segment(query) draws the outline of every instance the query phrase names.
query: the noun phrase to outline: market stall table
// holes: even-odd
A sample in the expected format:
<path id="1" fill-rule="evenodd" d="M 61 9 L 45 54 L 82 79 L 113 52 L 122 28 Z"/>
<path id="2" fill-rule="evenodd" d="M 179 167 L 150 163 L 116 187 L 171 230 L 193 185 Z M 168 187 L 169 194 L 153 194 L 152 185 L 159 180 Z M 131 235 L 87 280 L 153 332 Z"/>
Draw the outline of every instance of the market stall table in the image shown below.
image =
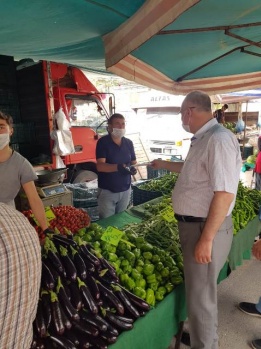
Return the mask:
<path id="1" fill-rule="evenodd" d="M 113 349 L 166 349 L 169 345 L 173 336 L 177 334 L 179 330 L 182 330 L 182 324 L 186 317 L 185 291 L 183 283 L 177 287 L 162 301 L 144 317 L 137 320 L 132 330 L 121 334 L 117 342 L 110 347 Z M 224 280 L 228 275 L 230 270 L 234 270 L 237 266 L 241 265 L 244 259 L 249 259 L 251 255 L 251 250 L 255 237 L 261 232 L 261 225 L 258 216 L 251 221 L 233 237 L 232 247 L 228 257 L 228 261 L 224 266 L 219 275 L 218 282 Z M 99 221 L 97 223 L 105 228 L 110 225 L 121 229 L 127 224 L 141 222 L 144 215 L 144 204 Z M 160 198 L 152 200 L 150 203 L 156 203 Z M 178 344 L 175 348 L 179 348 Z"/>

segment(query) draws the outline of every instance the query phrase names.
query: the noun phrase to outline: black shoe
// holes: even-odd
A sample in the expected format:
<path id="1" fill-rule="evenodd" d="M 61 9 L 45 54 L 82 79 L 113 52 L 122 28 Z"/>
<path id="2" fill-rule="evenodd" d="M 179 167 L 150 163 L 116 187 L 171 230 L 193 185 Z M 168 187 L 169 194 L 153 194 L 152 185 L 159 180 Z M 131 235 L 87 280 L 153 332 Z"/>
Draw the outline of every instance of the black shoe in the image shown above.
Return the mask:
<path id="1" fill-rule="evenodd" d="M 257 310 L 255 304 L 253 303 L 245 302 L 241 302 L 240 304 L 239 302 L 238 308 L 243 312 L 249 315 L 255 316 L 257 317 L 261 317 L 261 313 Z"/>
<path id="2" fill-rule="evenodd" d="M 252 348 L 257 349 L 261 349 L 261 339 L 256 339 L 258 340 L 253 340 L 251 343 Z"/>
<path id="3" fill-rule="evenodd" d="M 190 347 L 190 336 L 188 332 L 183 332 L 182 335 L 181 339 L 181 343 L 185 345 Z"/>

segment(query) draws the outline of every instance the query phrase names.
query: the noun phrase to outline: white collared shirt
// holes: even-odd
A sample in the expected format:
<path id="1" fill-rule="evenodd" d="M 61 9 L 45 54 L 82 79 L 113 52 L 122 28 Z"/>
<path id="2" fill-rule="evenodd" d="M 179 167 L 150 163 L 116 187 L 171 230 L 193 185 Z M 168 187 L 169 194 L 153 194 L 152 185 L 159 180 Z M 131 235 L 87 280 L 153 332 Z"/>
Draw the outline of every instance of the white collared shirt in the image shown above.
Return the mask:
<path id="1" fill-rule="evenodd" d="M 195 134 L 196 139 L 192 141 L 190 149 L 172 194 L 172 199 L 174 212 L 181 215 L 186 215 L 207 218 L 210 205 L 215 191 L 223 191 L 232 193 L 236 196 L 242 163 L 239 144 L 234 134 L 223 126 L 217 123 L 216 119 L 212 119 L 199 130 Z M 231 213 L 235 203 L 235 197 L 228 211 L 227 216 Z"/>

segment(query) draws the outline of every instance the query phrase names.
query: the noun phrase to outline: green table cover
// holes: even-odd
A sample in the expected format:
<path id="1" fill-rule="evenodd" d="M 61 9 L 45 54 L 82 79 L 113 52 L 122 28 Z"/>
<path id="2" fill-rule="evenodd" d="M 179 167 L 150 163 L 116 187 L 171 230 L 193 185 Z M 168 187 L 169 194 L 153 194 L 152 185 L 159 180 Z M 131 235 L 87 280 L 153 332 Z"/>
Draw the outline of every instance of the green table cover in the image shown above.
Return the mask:
<path id="1" fill-rule="evenodd" d="M 232 246 L 228 258 L 229 265 L 232 270 L 236 269 L 236 267 L 241 265 L 244 259 L 251 259 L 251 251 L 255 238 L 261 231 L 261 223 L 257 215 L 253 220 L 250 221 L 244 229 L 239 230 L 233 239 Z"/>
<path id="2" fill-rule="evenodd" d="M 136 321 L 132 330 L 123 332 L 119 337 L 116 343 L 110 346 L 111 349 L 166 349 L 169 345 L 173 337 L 178 331 L 179 323 L 187 318 L 186 313 L 185 294 L 184 283 L 175 289 L 162 301 L 153 309 L 146 314 L 146 316 L 141 318 Z M 229 269 L 233 270 L 238 266 L 242 264 L 243 260 L 251 258 L 251 251 L 254 240 L 261 230 L 261 224 L 258 217 L 249 222 L 247 226 L 236 234 L 233 239 L 232 246 L 228 259 L 220 273 L 218 283 L 228 277 Z M 137 223 L 141 222 L 142 212 L 145 208 L 141 205 L 137 212 L 137 216 L 135 216 L 135 210 L 123 212 L 96 222 L 105 228 L 110 225 L 120 228 L 127 224 L 136 222 Z"/>
<path id="3" fill-rule="evenodd" d="M 181 284 L 153 309 L 148 312 L 145 316 L 137 320 L 134 324 L 134 328 L 130 331 L 123 332 L 119 337 L 117 342 L 109 347 L 112 349 L 167 349 L 170 344 L 173 337 L 178 331 L 178 327 L 180 322 L 186 319 L 185 295 L 184 284 Z"/>

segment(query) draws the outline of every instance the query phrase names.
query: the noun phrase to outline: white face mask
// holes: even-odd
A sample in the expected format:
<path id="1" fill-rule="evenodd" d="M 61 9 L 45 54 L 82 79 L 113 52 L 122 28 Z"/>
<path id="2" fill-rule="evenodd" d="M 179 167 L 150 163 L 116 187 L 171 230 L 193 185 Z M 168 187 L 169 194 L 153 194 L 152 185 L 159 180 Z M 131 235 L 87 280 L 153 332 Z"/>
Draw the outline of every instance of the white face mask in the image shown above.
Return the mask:
<path id="1" fill-rule="evenodd" d="M 0 134 L 0 150 L 2 150 L 5 146 L 9 144 L 10 140 L 10 136 L 9 133 L 3 133 L 5 134 Z"/>
<path id="2" fill-rule="evenodd" d="M 182 126 L 185 131 L 190 133 L 191 132 L 190 129 L 190 125 L 186 124 L 188 125 L 182 124 Z"/>
<path id="3" fill-rule="evenodd" d="M 113 130 L 111 134 L 113 136 L 116 138 L 120 138 L 124 137 L 126 130 L 124 129 L 113 128 Z"/>

